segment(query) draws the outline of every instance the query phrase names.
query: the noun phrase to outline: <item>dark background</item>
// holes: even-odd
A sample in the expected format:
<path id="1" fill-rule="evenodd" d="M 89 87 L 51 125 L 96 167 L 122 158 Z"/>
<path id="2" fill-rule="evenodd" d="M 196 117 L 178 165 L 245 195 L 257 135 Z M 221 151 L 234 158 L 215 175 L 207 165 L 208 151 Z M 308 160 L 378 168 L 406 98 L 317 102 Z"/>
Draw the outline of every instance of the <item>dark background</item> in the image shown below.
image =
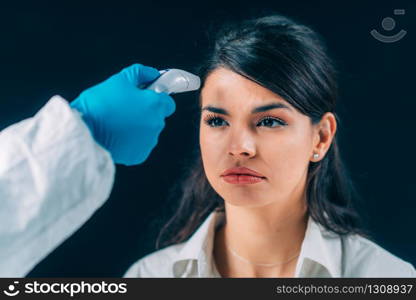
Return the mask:
<path id="1" fill-rule="evenodd" d="M 376 240 L 383 248 L 416 265 L 415 212 L 416 205 L 415 188 L 415 96 L 416 6 L 414 1 L 273 1 L 227 2 L 195 1 L 191 3 L 136 1 L 87 2 L 10 2 L 0 4 L 0 102 L 0 129 L 20 120 L 32 116 L 52 95 L 59 94 L 68 100 L 73 100 L 82 90 L 103 80 L 127 65 L 138 62 L 161 69 L 171 67 L 192 70 L 202 59 L 207 46 L 208 28 L 225 20 L 253 17 L 258 13 L 275 12 L 289 16 L 311 26 L 324 36 L 341 72 L 340 84 L 341 92 L 339 112 L 342 122 L 338 129 L 342 154 L 363 195 L 362 209 L 367 213 L 366 221 Z M 160 224 L 168 217 L 165 209 L 169 189 L 183 170 L 184 161 L 197 145 L 196 129 L 193 124 L 196 93 L 176 95 L 177 111 L 168 119 L 157 146 L 144 164 L 134 167 L 117 166 L 117 174 L 114 188 L 109 200 L 86 224 L 35 268 L 28 276 L 122 276 L 128 267 L 139 258 L 153 251 Z M 396 34 L 401 28 L 409 31 L 403 40 L 388 45 L 375 40 L 369 33 L 373 28 L 384 34 Z M 383 31 L 380 21 L 385 17 L 393 17 L 396 21 L 396 28 L 390 32 Z M 404 16 L 392 15 L 395 8 L 407 9 Z"/>

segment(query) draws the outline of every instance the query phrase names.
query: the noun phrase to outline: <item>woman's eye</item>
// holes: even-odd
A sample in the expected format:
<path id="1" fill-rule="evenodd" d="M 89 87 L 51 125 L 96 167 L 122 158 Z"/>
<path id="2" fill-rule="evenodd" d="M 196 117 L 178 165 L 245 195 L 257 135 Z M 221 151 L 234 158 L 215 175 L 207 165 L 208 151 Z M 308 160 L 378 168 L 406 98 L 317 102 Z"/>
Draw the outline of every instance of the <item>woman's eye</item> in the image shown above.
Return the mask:
<path id="1" fill-rule="evenodd" d="M 221 118 L 217 117 L 213 117 L 208 119 L 204 122 L 207 124 L 212 127 L 218 127 L 223 125 L 225 121 Z"/>
<path id="2" fill-rule="evenodd" d="M 272 128 L 280 126 L 284 126 L 287 125 L 284 121 L 271 117 L 265 117 L 255 126 L 264 126 Z M 209 117 L 209 118 L 205 120 L 205 122 L 208 126 L 213 127 L 220 127 L 226 125 L 227 125 L 227 123 L 223 118 L 219 117 Z"/>
<path id="3" fill-rule="evenodd" d="M 264 126 L 273 128 L 279 126 L 283 126 L 288 125 L 283 121 L 275 118 L 269 117 L 265 117 L 267 118 L 262 119 L 258 124 L 264 124 Z M 256 125 L 258 126 L 260 125 Z"/>

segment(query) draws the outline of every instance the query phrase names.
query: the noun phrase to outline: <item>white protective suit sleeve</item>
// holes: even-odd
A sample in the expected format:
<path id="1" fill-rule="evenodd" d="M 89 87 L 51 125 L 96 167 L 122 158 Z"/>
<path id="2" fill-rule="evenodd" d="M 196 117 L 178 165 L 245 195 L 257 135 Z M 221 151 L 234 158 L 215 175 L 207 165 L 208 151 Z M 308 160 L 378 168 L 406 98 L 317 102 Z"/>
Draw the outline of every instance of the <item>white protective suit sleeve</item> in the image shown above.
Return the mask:
<path id="1" fill-rule="evenodd" d="M 35 116 L 12 125 L 0 132 L 0 277 L 23 277 L 60 244 L 82 226 L 107 199 L 111 191 L 114 179 L 115 167 L 109 152 L 96 143 L 78 112 L 70 107 L 67 101 L 58 96 L 54 96 L 48 102 Z"/>

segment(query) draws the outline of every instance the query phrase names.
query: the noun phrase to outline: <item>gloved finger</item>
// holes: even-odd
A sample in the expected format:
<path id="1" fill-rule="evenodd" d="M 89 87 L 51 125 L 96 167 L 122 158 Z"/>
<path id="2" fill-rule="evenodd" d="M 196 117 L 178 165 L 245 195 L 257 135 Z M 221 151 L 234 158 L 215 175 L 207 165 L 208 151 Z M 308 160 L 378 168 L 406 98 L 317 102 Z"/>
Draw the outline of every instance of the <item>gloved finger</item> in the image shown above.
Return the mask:
<path id="1" fill-rule="evenodd" d="M 160 104 L 164 114 L 167 117 L 173 114 L 176 109 L 176 104 L 172 97 L 167 94 L 168 93 L 163 92 L 161 93 L 160 94 Z"/>
<path id="2" fill-rule="evenodd" d="M 142 85 L 153 81 L 159 77 L 161 75 L 158 70 L 152 67 L 145 66 L 141 64 L 134 64 L 130 66 L 123 69 L 120 73 L 120 75 L 125 76 L 125 77 L 128 81 L 136 86 Z"/>

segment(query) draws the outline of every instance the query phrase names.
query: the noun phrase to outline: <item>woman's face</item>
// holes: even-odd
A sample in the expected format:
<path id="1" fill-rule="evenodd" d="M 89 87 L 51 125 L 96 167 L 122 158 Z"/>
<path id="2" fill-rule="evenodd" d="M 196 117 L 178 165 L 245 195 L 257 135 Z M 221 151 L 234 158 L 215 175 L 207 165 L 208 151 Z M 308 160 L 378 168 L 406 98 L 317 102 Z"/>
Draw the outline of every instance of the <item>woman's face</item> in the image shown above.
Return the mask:
<path id="1" fill-rule="evenodd" d="M 228 203 L 233 205 L 254 207 L 263 206 L 278 201 L 288 201 L 291 195 L 303 193 L 307 176 L 308 165 L 314 152 L 314 147 L 318 142 L 315 128 L 308 117 L 295 110 L 290 104 L 276 94 L 252 81 L 236 73 L 224 68 L 216 68 L 207 78 L 201 93 L 200 147 L 204 169 L 208 180 L 217 193 Z M 231 177 L 221 176 L 224 171 L 234 167 L 246 167 L 259 173 L 265 177 L 255 184 L 231 183 L 225 178 L 237 179 L 237 176 Z M 268 105 L 277 105 L 274 108 Z"/>

